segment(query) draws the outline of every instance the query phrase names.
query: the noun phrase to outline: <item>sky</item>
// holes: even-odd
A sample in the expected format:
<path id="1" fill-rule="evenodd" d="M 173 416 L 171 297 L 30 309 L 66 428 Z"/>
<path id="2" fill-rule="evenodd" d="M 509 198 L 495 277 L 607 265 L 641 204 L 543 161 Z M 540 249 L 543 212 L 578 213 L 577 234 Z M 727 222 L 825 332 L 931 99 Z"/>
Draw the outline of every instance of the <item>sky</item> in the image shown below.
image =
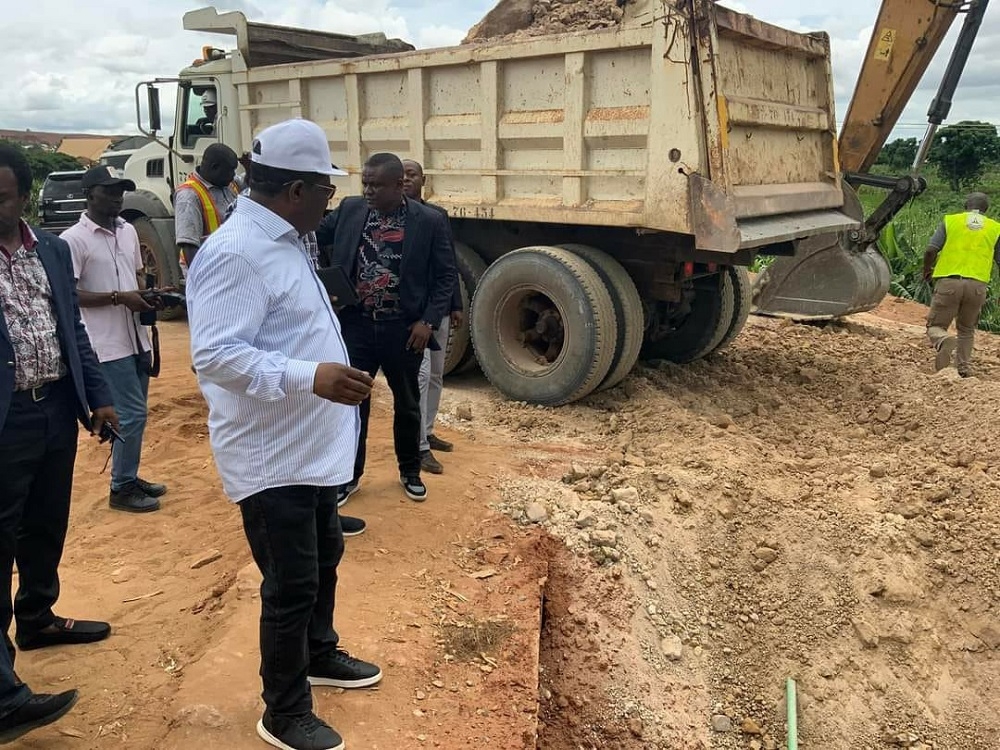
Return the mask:
<path id="1" fill-rule="evenodd" d="M 136 132 L 134 90 L 139 81 L 172 76 L 198 56 L 203 43 L 227 48 L 234 38 L 183 31 L 181 19 L 185 11 L 208 4 L 210 0 L 60 0 L 11 1 L 4 4 L 4 41 L 0 50 L 0 128 L 131 134 Z M 470 27 L 493 6 L 494 0 L 243 0 L 218 0 L 218 10 L 242 10 L 253 20 L 356 34 L 378 31 L 409 41 L 419 48 L 456 45 Z M 796 31 L 825 30 L 831 37 L 838 118 L 844 115 L 877 13 L 878 3 L 868 0 L 721 0 L 724 5 Z M 1000 43 L 1000 2 L 989 10 L 955 98 L 948 122 L 974 118 L 1000 124 L 1000 56 L 987 54 Z M 956 24 L 900 120 L 895 137 L 920 137 L 924 131 L 927 111 L 947 61 L 961 18 Z M 164 112 L 169 111 L 169 101 L 164 97 Z"/>

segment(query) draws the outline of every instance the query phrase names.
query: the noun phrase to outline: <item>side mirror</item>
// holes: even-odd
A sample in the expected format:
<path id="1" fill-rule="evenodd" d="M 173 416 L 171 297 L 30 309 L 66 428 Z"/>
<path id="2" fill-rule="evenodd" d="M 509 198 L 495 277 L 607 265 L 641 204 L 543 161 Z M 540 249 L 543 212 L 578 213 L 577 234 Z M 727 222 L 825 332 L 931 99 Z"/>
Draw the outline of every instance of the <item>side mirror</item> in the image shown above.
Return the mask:
<path id="1" fill-rule="evenodd" d="M 154 133 L 162 129 L 161 120 L 161 113 L 159 95 L 158 89 L 152 86 L 147 86 L 149 129 Z"/>

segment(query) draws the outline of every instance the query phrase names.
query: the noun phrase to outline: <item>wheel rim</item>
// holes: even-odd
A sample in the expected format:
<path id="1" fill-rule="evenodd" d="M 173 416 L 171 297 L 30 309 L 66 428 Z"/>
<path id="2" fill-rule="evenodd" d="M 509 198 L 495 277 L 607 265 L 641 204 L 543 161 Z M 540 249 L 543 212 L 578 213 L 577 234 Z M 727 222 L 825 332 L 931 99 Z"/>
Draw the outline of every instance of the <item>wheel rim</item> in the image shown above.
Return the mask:
<path id="1" fill-rule="evenodd" d="M 496 320 L 501 352 L 511 366 L 524 373 L 532 375 L 543 375 L 558 367 L 564 356 L 565 343 L 573 332 L 566 327 L 564 313 L 548 294 L 537 288 L 524 286 L 509 290 L 498 307 Z"/>

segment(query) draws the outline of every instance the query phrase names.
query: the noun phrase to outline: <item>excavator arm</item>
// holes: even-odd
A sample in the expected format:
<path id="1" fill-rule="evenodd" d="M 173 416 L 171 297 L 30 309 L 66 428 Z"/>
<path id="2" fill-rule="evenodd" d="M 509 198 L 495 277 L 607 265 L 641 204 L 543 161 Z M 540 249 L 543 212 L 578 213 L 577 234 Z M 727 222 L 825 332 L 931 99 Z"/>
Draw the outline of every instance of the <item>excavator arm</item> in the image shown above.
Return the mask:
<path id="1" fill-rule="evenodd" d="M 959 12 L 959 4 L 926 0 L 883 0 L 839 138 L 839 157 L 842 171 L 849 173 L 865 173 L 871 168 Z"/>
<path id="2" fill-rule="evenodd" d="M 879 234 L 903 206 L 926 188 L 926 181 L 917 174 L 933 141 L 936 128 L 947 116 L 953 95 L 988 4 L 988 0 L 883 0 L 839 138 L 839 163 L 851 195 L 845 195 L 845 207 L 851 207 L 862 226 L 847 233 L 809 238 L 799 244 L 793 256 L 777 258 L 758 278 L 753 289 L 754 309 L 757 313 L 803 319 L 827 319 L 874 309 L 886 295 L 891 279 L 890 268 L 876 246 Z M 929 125 L 910 174 L 896 179 L 868 173 L 957 16 L 964 12 L 967 16 L 941 85 L 928 113 Z M 865 219 L 852 189 L 864 184 L 890 191 L 884 201 Z"/>

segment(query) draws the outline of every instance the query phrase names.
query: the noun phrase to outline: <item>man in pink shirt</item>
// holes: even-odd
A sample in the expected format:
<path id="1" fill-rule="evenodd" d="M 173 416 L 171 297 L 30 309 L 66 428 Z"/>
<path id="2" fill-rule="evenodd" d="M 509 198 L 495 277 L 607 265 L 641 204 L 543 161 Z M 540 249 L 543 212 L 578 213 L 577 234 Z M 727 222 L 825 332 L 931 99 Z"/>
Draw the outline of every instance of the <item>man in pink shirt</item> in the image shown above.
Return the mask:
<path id="1" fill-rule="evenodd" d="M 150 512 L 160 508 L 159 497 L 166 493 L 165 485 L 145 481 L 138 474 L 146 418 L 151 346 L 145 329 L 136 314 L 154 309 L 139 293 L 139 276 L 144 269 L 136 229 L 119 217 L 125 190 L 135 191 L 134 182 L 116 176 L 109 167 L 101 165 L 87 171 L 81 181 L 87 198 L 87 208 L 77 224 L 60 235 L 70 246 L 82 317 L 105 378 L 112 392 L 115 408 L 118 413 L 123 441 L 113 446 L 110 503 L 112 509 L 130 512 Z"/>

